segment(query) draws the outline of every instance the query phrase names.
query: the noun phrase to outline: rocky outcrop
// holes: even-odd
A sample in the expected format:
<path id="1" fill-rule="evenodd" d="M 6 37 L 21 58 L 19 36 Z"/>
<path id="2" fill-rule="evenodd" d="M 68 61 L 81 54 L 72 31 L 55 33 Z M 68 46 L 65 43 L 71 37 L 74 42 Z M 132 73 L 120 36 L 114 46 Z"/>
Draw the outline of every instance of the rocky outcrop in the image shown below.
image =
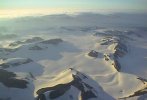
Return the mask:
<path id="1" fill-rule="evenodd" d="M 37 99 L 38 100 L 46 100 L 44 99 L 40 99 L 38 98 L 42 98 L 42 94 L 48 91 L 51 91 L 49 95 L 50 99 L 54 99 L 59 97 L 61 96 L 71 88 L 71 86 L 75 87 L 81 91 L 81 100 L 86 100 L 90 98 L 95 98 L 97 97 L 93 91 L 92 90 L 93 88 L 84 82 L 82 80 L 79 76 L 79 74 L 80 74 L 84 77 L 82 78 L 87 78 L 86 76 L 82 74 L 78 72 L 77 73 L 76 75 L 72 74 L 73 80 L 70 82 L 66 84 L 60 84 L 52 87 L 44 88 L 41 89 L 37 91 L 38 96 L 39 95 Z M 88 91 L 84 88 L 90 89 Z M 71 70 L 73 70 L 72 68 Z"/>
<path id="2" fill-rule="evenodd" d="M 119 40 L 117 44 L 114 49 L 115 50 L 113 55 L 114 63 L 112 64 L 118 72 L 119 70 L 120 72 L 121 66 L 121 64 L 119 62 L 119 58 L 123 57 L 124 56 L 128 53 L 128 50 L 126 45 L 122 43 L 123 42 Z"/>
<path id="3" fill-rule="evenodd" d="M 30 46 L 29 50 L 42 50 L 44 48 L 39 47 L 41 46 L 35 45 L 31 47 Z"/>
<path id="4" fill-rule="evenodd" d="M 104 57 L 105 61 L 109 61 L 110 60 L 110 56 L 108 54 L 104 54 Z"/>
<path id="5" fill-rule="evenodd" d="M 27 86 L 28 82 L 25 80 L 15 78 L 17 75 L 15 73 L 6 71 L 7 70 L 1 69 L 0 70 L 0 82 L 4 85 L 10 88 L 23 88 L 21 89 L 26 88 L 27 88 Z"/>
<path id="6" fill-rule="evenodd" d="M 25 42 L 19 41 L 15 41 L 17 42 L 10 43 L 9 46 L 17 46 L 24 43 Z"/>
<path id="7" fill-rule="evenodd" d="M 123 33 L 121 31 L 117 31 L 111 30 L 113 31 L 105 31 L 104 34 L 102 33 L 97 33 L 97 35 L 101 34 L 99 35 L 104 35 L 104 36 L 100 42 L 100 45 L 103 45 L 108 47 L 109 50 L 109 46 L 113 51 L 111 52 L 113 53 L 104 54 L 104 60 L 108 62 L 109 61 L 116 70 L 117 71 L 119 72 L 121 69 L 121 65 L 119 61 L 119 57 L 120 58 L 124 56 L 128 53 L 128 49 L 126 44 L 123 44 L 127 42 L 126 41 L 122 39 L 121 39 L 120 35 Z M 113 62 L 113 63 L 111 62 L 112 60 Z M 113 49 L 111 48 L 113 47 Z"/>
<path id="8" fill-rule="evenodd" d="M 0 53 L 11 53 L 17 51 L 17 48 L 13 49 L 9 48 L 0 48 Z"/>
<path id="9" fill-rule="evenodd" d="M 1 65 L 0 63 L 1 68 L 5 69 L 6 68 L 19 66 L 20 65 L 29 63 L 33 61 L 34 60 L 32 60 L 28 58 L 12 58 L 10 59 L 4 60 L 4 61 Z"/>
<path id="10" fill-rule="evenodd" d="M 43 39 L 39 37 L 32 37 L 34 38 L 23 40 L 25 41 L 17 41 L 9 44 L 9 46 L 17 46 L 28 43 L 36 43 L 36 42 L 44 44 L 51 44 L 56 45 L 62 42 L 63 42 L 63 40 L 59 38 L 52 39 L 46 40 Z M 29 48 L 34 50 L 35 48 L 35 50 L 38 49 L 36 50 L 40 49 L 42 49 L 38 47 L 40 46 L 36 46 Z"/>
<path id="11" fill-rule="evenodd" d="M 99 31 L 94 34 L 95 36 L 99 35 L 104 36 L 115 36 L 126 35 L 130 35 L 134 34 L 132 35 L 136 34 L 134 31 L 130 30 L 125 31 L 121 30 L 111 29 L 107 29 L 102 31 L 99 32 Z"/>
<path id="12" fill-rule="evenodd" d="M 111 44 L 109 45 L 113 44 L 115 46 L 114 49 L 114 53 L 110 54 L 112 53 L 108 54 L 104 54 L 104 59 L 105 61 L 109 61 L 109 59 L 111 63 L 111 59 L 113 61 L 112 65 L 116 70 L 116 71 L 120 72 L 121 68 L 121 65 L 119 61 L 119 58 L 125 56 L 128 52 L 127 46 L 123 43 L 123 41 L 116 37 L 109 37 L 105 38 L 101 41 L 104 41 L 105 44 L 102 45 L 106 45 Z"/>
<path id="13" fill-rule="evenodd" d="M 121 42 L 119 41 L 115 47 L 114 50 L 115 50 L 114 55 L 115 58 L 122 57 L 128 52 L 127 46 Z"/>
<path id="14" fill-rule="evenodd" d="M 108 36 L 104 38 L 103 38 L 100 43 L 100 45 L 108 45 L 113 43 L 117 43 L 119 40 L 119 38 L 114 36 Z"/>
<path id="15" fill-rule="evenodd" d="M 30 43 L 37 42 L 45 40 L 39 37 L 32 37 L 34 38 L 27 39 L 23 41 L 17 41 L 9 44 L 9 46 L 18 46 L 22 44 Z"/>
<path id="16" fill-rule="evenodd" d="M 10 48 L 0 48 L 0 59 L 7 59 L 7 57 L 6 56 L 15 52 L 19 49 L 17 48 L 12 48 L 14 49 Z"/>
<path id="17" fill-rule="evenodd" d="M 50 87 L 42 88 L 40 89 L 36 92 L 38 95 L 36 99 L 39 100 L 45 100 L 56 99 L 60 99 L 62 95 L 63 96 L 66 95 L 64 96 L 68 99 L 66 100 L 83 100 L 98 99 L 96 100 L 102 99 L 97 95 L 99 94 L 97 90 L 90 84 L 89 85 L 89 81 L 91 83 L 92 81 L 89 77 L 82 73 L 72 68 L 69 68 L 71 69 L 67 69 L 71 71 L 72 79 L 70 82 L 64 84 L 60 84 Z M 76 94 L 79 93 L 79 95 L 75 95 L 75 93 L 74 92 L 70 93 L 67 93 L 71 90 L 72 91 L 77 91 L 73 89 L 77 89 L 78 90 Z M 80 94 L 80 99 L 79 97 Z"/>
<path id="18" fill-rule="evenodd" d="M 51 44 L 56 45 L 62 42 L 63 42 L 63 40 L 59 38 L 55 38 L 57 39 L 51 39 L 42 41 L 41 43 L 46 44 Z"/>
<path id="19" fill-rule="evenodd" d="M 98 56 L 98 52 L 93 50 L 91 50 L 88 54 L 88 56 L 97 58 Z"/>
<path id="20" fill-rule="evenodd" d="M 122 40 L 134 40 L 131 35 L 137 35 L 135 36 L 140 37 L 140 35 L 139 35 L 133 31 L 129 30 L 127 31 L 112 29 L 108 29 L 104 30 L 101 30 L 94 33 L 93 36 L 97 36 L 108 37 L 116 37 L 121 39 Z"/>
<path id="21" fill-rule="evenodd" d="M 33 38 L 25 40 L 24 43 L 30 43 L 37 42 L 45 40 L 40 37 L 33 37 Z"/>
<path id="22" fill-rule="evenodd" d="M 117 71 L 119 72 L 121 70 L 121 66 L 118 60 L 116 59 L 115 59 L 113 64 L 112 62 L 112 64 Z"/>

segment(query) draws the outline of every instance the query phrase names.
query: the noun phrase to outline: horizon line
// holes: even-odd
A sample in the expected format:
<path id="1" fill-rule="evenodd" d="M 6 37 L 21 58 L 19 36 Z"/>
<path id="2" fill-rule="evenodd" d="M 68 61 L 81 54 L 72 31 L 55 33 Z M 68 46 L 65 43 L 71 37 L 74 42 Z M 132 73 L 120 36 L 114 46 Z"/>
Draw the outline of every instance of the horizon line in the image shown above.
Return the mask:
<path id="1" fill-rule="evenodd" d="M 71 14 L 75 15 L 73 14 L 86 13 L 93 13 L 106 14 L 121 13 L 138 13 L 136 14 L 141 13 L 147 13 L 147 11 L 140 11 L 140 10 L 138 11 L 134 9 L 130 9 L 126 11 L 122 10 L 117 10 L 111 9 L 107 10 L 103 9 L 89 9 L 85 10 L 75 9 L 66 9 L 62 8 L 64 9 L 58 8 L 49 9 L 43 8 L 45 9 L 0 9 L 0 19 L 3 18 L 15 18 L 19 17 L 34 16 L 41 16 L 48 15 L 63 14 Z"/>

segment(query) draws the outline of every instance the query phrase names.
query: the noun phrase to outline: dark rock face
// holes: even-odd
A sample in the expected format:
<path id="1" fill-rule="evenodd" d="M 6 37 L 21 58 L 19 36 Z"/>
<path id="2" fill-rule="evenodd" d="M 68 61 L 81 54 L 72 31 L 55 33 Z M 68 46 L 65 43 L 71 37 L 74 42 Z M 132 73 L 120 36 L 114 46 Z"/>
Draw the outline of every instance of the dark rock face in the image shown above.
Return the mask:
<path id="1" fill-rule="evenodd" d="M 26 64 L 32 62 L 32 60 L 30 59 L 25 59 L 22 63 L 21 61 L 19 62 L 20 61 L 17 62 L 11 63 L 7 62 L 9 63 L 4 63 L 0 64 L 1 68 L 6 69 L 4 68 L 14 67 L 24 64 Z"/>
<path id="2" fill-rule="evenodd" d="M 125 32 L 117 30 L 116 30 L 106 30 L 102 32 L 97 32 L 93 35 L 96 36 L 116 36 L 121 35 Z"/>
<path id="3" fill-rule="evenodd" d="M 10 65 L 14 66 L 18 66 L 22 64 L 26 64 L 32 62 L 34 60 L 28 59 L 27 59 L 23 62 L 17 62 Z"/>
<path id="4" fill-rule="evenodd" d="M 0 53 L 11 53 L 17 51 L 17 49 L 4 48 L 0 48 Z"/>
<path id="5" fill-rule="evenodd" d="M 98 36 L 109 37 L 115 37 L 113 36 L 117 37 L 122 40 L 122 39 L 133 40 L 135 40 L 129 36 L 134 35 L 135 35 L 139 37 L 140 37 L 138 34 L 133 31 L 127 30 L 129 31 L 117 30 L 113 30 L 115 29 L 111 30 L 105 30 L 101 32 L 98 32 L 94 33 L 94 36 Z M 107 45 L 108 41 L 106 44 L 106 40 L 104 43 L 103 41 L 104 45 Z M 110 40 L 110 42 L 111 42 L 111 41 Z"/>
<path id="6" fill-rule="evenodd" d="M 114 43 L 115 43 L 119 40 L 115 37 L 111 36 L 106 36 L 108 37 L 103 38 L 101 41 L 100 45 L 108 45 Z"/>
<path id="7" fill-rule="evenodd" d="M 36 92 L 38 95 L 37 100 L 47 100 L 45 99 L 41 99 L 40 95 L 44 94 L 45 92 L 50 91 L 49 95 L 49 99 L 55 99 L 59 97 L 60 96 L 64 95 L 71 87 L 72 86 L 76 88 L 80 91 L 81 91 L 81 100 L 87 100 L 91 98 L 98 98 L 95 93 L 95 92 L 94 88 L 84 82 L 83 79 L 85 79 L 88 77 L 83 74 L 77 71 L 76 75 L 72 74 L 73 80 L 70 82 L 66 84 L 59 84 L 55 86 L 51 87 L 44 88 L 40 89 Z M 71 68 L 70 70 L 75 70 Z M 70 96 L 71 98 L 71 95 Z"/>
<path id="8" fill-rule="evenodd" d="M 97 96 L 91 91 L 85 91 L 81 93 L 81 99 L 83 100 L 87 100 L 91 98 L 97 98 Z"/>
<path id="9" fill-rule="evenodd" d="M 6 69 L 4 68 L 9 68 L 11 66 L 8 64 L 2 63 L 4 64 L 0 64 L 1 68 Z"/>
<path id="10" fill-rule="evenodd" d="M 96 57 L 94 58 L 98 57 L 98 52 L 93 50 L 91 50 L 88 54 L 88 56 L 92 57 Z"/>
<path id="11" fill-rule="evenodd" d="M 105 54 L 104 57 L 105 60 L 108 61 L 109 61 L 109 57 L 110 59 L 109 55 Z"/>
<path id="12" fill-rule="evenodd" d="M 111 42 L 109 41 L 104 41 L 106 42 L 102 42 L 101 45 L 107 45 Z"/>
<path id="13" fill-rule="evenodd" d="M 52 39 L 43 41 L 40 43 L 47 44 L 51 44 L 56 45 L 62 42 L 63 42 L 63 40 L 59 38 L 55 39 Z"/>
<path id="14" fill-rule="evenodd" d="M 8 55 L 17 51 L 19 49 L 17 48 L 12 49 L 10 48 L 2 48 L 4 47 L 0 48 L 0 59 L 7 59 L 5 55 Z"/>
<path id="15" fill-rule="evenodd" d="M 23 44 L 23 42 L 21 41 L 15 41 L 17 42 L 10 43 L 9 46 L 18 46 L 19 44 Z"/>
<path id="16" fill-rule="evenodd" d="M 119 71 L 120 71 L 121 67 L 120 63 L 119 62 L 119 58 L 124 56 L 127 55 L 125 54 L 129 52 L 128 51 L 127 46 L 120 41 L 119 41 L 115 47 L 114 49 L 115 51 L 113 55 L 114 57 L 114 64 L 113 64 L 116 70 Z"/>
<path id="17" fill-rule="evenodd" d="M 9 46 L 17 46 L 21 44 L 30 43 L 36 42 L 43 41 L 43 39 L 39 37 L 33 37 L 33 38 L 25 40 L 26 41 L 17 41 L 9 44 Z"/>
<path id="18" fill-rule="evenodd" d="M 4 84 L 6 86 L 10 88 L 23 88 L 21 89 L 26 88 L 27 88 L 27 85 L 29 83 L 25 80 L 18 79 L 14 78 L 16 77 L 16 74 L 15 73 L 6 71 L 7 70 L 0 69 L 0 82 Z"/>
<path id="19" fill-rule="evenodd" d="M 119 61 L 119 58 L 123 57 L 128 53 L 128 49 L 126 44 L 125 44 L 128 39 L 131 40 L 128 36 L 129 35 L 133 34 L 133 31 L 128 31 L 112 30 L 106 30 L 102 32 L 98 32 L 94 34 L 95 36 L 99 35 L 100 36 L 104 36 L 104 38 L 102 39 L 100 44 L 103 45 L 108 45 L 108 46 L 115 43 L 116 45 L 114 48 L 114 52 L 112 56 L 114 61 L 114 63 L 112 63 L 112 64 L 117 71 L 119 72 L 121 69 L 121 65 Z M 109 55 L 104 55 L 104 57 L 105 61 L 109 61 L 110 59 Z"/>
<path id="20" fill-rule="evenodd" d="M 93 34 L 93 36 L 110 36 L 104 32 L 95 32 L 97 33 Z"/>
<path id="21" fill-rule="evenodd" d="M 113 61 L 115 62 L 112 64 L 117 71 L 119 72 L 121 70 L 121 66 L 118 60 L 117 59 Z"/>
<path id="22" fill-rule="evenodd" d="M 106 30 L 102 32 L 97 32 L 93 35 L 95 36 L 99 35 L 104 36 L 116 36 L 129 35 L 133 35 L 131 34 L 136 35 L 136 33 L 135 32 L 130 30 L 126 31 L 118 30 Z"/>
<path id="23" fill-rule="evenodd" d="M 115 50 L 114 57 L 119 58 L 117 57 L 122 57 L 128 52 L 127 47 L 127 46 L 120 42 L 119 42 L 114 49 Z"/>
<path id="24" fill-rule="evenodd" d="M 44 49 L 39 46 L 36 45 L 31 47 L 30 46 L 29 50 L 41 50 Z"/>
<path id="25" fill-rule="evenodd" d="M 50 92 L 52 93 L 49 94 L 49 98 L 54 99 L 60 96 L 64 95 L 64 93 L 70 89 L 70 84 L 65 84 L 67 85 L 63 84 L 65 85 L 62 84 L 60 87 Z"/>
<path id="26" fill-rule="evenodd" d="M 25 40 L 24 43 L 30 43 L 34 42 L 43 41 L 43 39 L 39 37 L 33 37 L 33 38 Z"/>
<path id="27" fill-rule="evenodd" d="M 49 87 L 40 89 L 36 92 L 38 95 L 45 93 L 45 92 L 53 90 L 51 95 L 49 95 L 53 98 L 58 97 L 59 94 L 59 96 L 64 94 L 69 88 L 70 84 L 69 83 L 67 84 L 59 84 L 53 87 Z M 58 92 L 58 93 L 57 97 L 56 95 L 55 97 L 54 93 L 57 93 Z M 59 93 L 58 90 L 60 91 Z"/>

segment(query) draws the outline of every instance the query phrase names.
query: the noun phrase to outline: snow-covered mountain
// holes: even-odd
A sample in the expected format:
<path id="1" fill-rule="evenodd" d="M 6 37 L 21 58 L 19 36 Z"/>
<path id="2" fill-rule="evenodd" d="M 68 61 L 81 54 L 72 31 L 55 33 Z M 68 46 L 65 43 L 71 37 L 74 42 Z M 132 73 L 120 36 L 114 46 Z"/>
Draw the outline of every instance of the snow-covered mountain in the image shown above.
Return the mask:
<path id="1" fill-rule="evenodd" d="M 125 14 L 99 15 L 101 14 L 89 14 L 73 15 L 54 15 L 35 17 L 29 17 L 10 19 L 5 22 L 4 21 L 2 26 L 6 28 L 0 31 L 3 34 L 11 35 L 15 34 L 15 37 L 11 38 L 5 38 L 0 41 L 0 100 L 119 100 L 143 100 L 147 99 L 147 39 L 147 31 L 145 27 L 146 21 L 143 17 Z M 145 20 L 137 25 L 138 21 L 133 19 Z M 130 21 L 123 21 L 128 17 Z M 135 16 L 131 19 L 129 16 Z M 108 21 L 113 18 L 113 21 Z M 13 26 L 10 24 L 14 23 Z"/>
<path id="2" fill-rule="evenodd" d="M 38 94 L 37 100 L 49 100 L 53 99 L 58 100 L 90 100 L 101 100 L 105 99 L 113 100 L 113 98 L 104 92 L 102 88 L 99 86 L 97 82 L 96 82 L 92 79 L 86 75 L 72 68 L 70 68 L 62 72 L 53 79 L 52 82 L 53 82 L 55 86 L 43 88 L 39 89 L 36 93 Z M 63 79 L 67 78 L 66 79 L 66 80 Z"/>

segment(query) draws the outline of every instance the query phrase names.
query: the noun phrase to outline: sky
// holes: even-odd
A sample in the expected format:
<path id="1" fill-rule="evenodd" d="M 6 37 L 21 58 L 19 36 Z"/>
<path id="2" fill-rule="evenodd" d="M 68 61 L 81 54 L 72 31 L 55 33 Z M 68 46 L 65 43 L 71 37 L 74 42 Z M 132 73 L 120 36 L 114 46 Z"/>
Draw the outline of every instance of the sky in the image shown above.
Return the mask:
<path id="1" fill-rule="evenodd" d="M 0 0 L 0 17 L 17 16 L 25 15 L 30 14 L 30 15 L 37 14 L 57 13 L 65 13 L 82 12 L 147 12 L 147 0 Z"/>

